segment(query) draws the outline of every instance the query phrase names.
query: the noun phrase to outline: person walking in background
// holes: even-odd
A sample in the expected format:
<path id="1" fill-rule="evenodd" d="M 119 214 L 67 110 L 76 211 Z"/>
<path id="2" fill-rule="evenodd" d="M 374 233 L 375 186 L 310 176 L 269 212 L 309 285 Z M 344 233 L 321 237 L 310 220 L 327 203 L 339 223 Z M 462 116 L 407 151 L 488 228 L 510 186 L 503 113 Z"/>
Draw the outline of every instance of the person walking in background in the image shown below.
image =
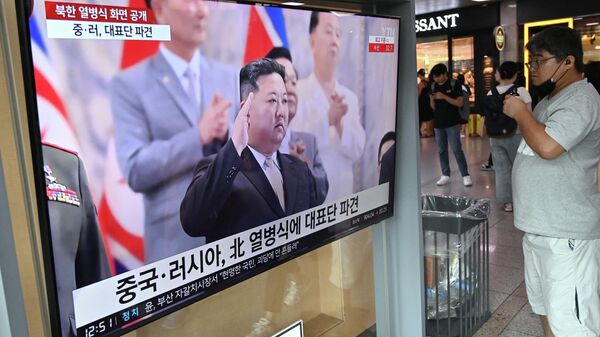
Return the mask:
<path id="1" fill-rule="evenodd" d="M 463 99 L 463 103 L 459 110 L 460 115 L 461 119 L 460 124 L 460 137 L 462 138 L 466 137 L 467 133 L 467 127 L 468 121 L 470 114 L 470 107 L 469 98 L 471 94 L 471 91 L 469 87 L 465 82 L 465 76 L 459 73 L 457 77 L 457 81 L 461 86 Z"/>
<path id="2" fill-rule="evenodd" d="M 418 85 L 417 83 L 418 91 L 418 106 L 419 112 L 420 130 L 420 137 L 429 137 L 433 136 L 433 111 L 430 106 L 429 97 L 431 93 L 431 83 L 426 73 L 425 69 L 420 69 L 417 73 Z"/>
<path id="3" fill-rule="evenodd" d="M 499 135 L 489 134 L 491 152 L 495 166 L 495 185 L 497 201 L 503 203 L 503 210 L 507 212 L 513 212 L 512 195 L 512 182 L 511 178 L 513 163 L 522 137 L 514 120 L 515 129 L 505 134 Z M 525 88 L 515 83 L 518 75 L 518 67 L 516 62 L 508 61 L 501 64 L 495 73 L 495 79 L 499 84 L 492 90 L 487 93 L 488 98 L 485 102 L 491 102 L 489 106 L 484 106 L 484 109 L 495 109 L 494 101 L 498 101 L 497 105 L 500 111 L 495 112 L 502 116 L 502 105 L 503 99 L 502 94 L 512 90 L 518 95 L 519 99 L 525 103 L 529 111 L 531 111 L 531 97 Z M 499 120 L 492 118 L 487 118 L 488 113 L 486 111 L 486 121 L 487 125 Z"/>
<path id="4" fill-rule="evenodd" d="M 459 125 L 461 118 L 459 112 L 459 108 L 463 103 L 462 88 L 458 83 L 449 79 L 446 65 L 440 63 L 434 66 L 431 71 L 434 83 L 432 93 L 430 97 L 430 105 L 434 112 L 434 119 L 435 137 L 438 150 L 442 174 L 441 178 L 435 183 L 439 186 L 445 185 L 450 182 L 450 176 L 451 172 L 449 163 L 448 144 L 449 142 L 458 165 L 462 178 L 464 187 L 472 186 L 472 180 L 469 174 L 466 160 L 460 139 Z"/>
<path id="5" fill-rule="evenodd" d="M 579 32 L 565 27 L 552 27 L 535 34 L 525 47 L 530 51 L 529 67 L 532 83 L 543 98 L 535 107 L 533 114 L 519 97 L 508 95 L 504 101 L 504 113 L 517 121 L 523 140 L 518 149 L 513 168 L 514 226 L 525 232 L 523 243 L 525 281 L 528 299 L 534 313 L 540 316 L 546 336 L 567 337 L 600 336 L 600 193 L 592 183 L 600 156 L 600 95 L 583 77 L 583 52 Z"/>

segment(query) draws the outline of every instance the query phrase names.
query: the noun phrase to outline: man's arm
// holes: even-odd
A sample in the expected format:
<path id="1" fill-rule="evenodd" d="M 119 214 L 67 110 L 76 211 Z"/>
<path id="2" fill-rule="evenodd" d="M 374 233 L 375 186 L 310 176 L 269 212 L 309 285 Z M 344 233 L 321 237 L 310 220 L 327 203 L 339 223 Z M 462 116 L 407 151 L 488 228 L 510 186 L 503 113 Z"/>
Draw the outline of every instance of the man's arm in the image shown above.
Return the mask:
<path id="1" fill-rule="evenodd" d="M 352 92 L 346 93 L 346 98 L 348 101 L 348 113 L 344 116 L 343 116 L 341 121 L 343 128 L 343 132 L 340 137 L 340 151 L 352 161 L 358 160 L 362 154 L 365 146 L 366 134 L 364 129 L 360 121 L 358 110 L 358 99 Z"/>
<path id="2" fill-rule="evenodd" d="M 531 149 L 544 159 L 555 159 L 561 154 L 566 151 L 562 146 L 551 137 L 550 137 L 546 131 L 546 126 L 535 119 L 535 118 L 528 108 L 527 105 L 515 96 L 507 95 L 504 102 L 504 112 L 507 116 L 511 117 L 517 121 L 520 130 L 526 142 Z"/>
<path id="3" fill-rule="evenodd" d="M 111 274 L 105 249 L 97 218 L 97 213 L 88 186 L 84 167 L 80 158 L 78 158 L 78 172 L 81 207 L 83 213 L 82 224 L 78 242 L 74 268 L 77 288 L 79 288 L 102 280 L 111 276 Z"/>
<path id="4" fill-rule="evenodd" d="M 199 163 L 193 179 L 183 199 L 180 209 L 180 218 L 183 229 L 189 235 L 194 237 L 205 236 L 212 236 L 214 228 L 219 224 L 216 222 L 231 193 L 235 178 L 239 172 L 241 164 L 241 159 L 237 154 L 233 143 L 230 139 L 212 160 L 208 158 L 202 159 Z"/>
<path id="5" fill-rule="evenodd" d="M 241 155 L 248 143 L 248 122 L 249 110 L 254 96 L 251 92 L 239 112 L 234 123 L 232 137 L 218 153 L 212 161 L 205 159 L 198 164 L 194 177 L 185 195 L 180 208 L 180 218 L 183 229 L 189 235 L 194 237 L 201 236 L 214 237 L 213 232 L 218 225 L 217 220 L 231 193 L 235 178 L 239 172 L 242 163 Z"/>
<path id="6" fill-rule="evenodd" d="M 315 180 L 316 186 L 317 197 L 317 201 L 319 204 L 323 203 L 327 196 L 328 191 L 329 187 L 328 181 L 327 174 L 325 170 L 319 153 L 317 141 L 315 137 L 311 135 L 314 151 L 314 157 L 312 161 L 313 164 L 311 168 L 311 172 Z"/>
<path id="7" fill-rule="evenodd" d="M 600 163 L 599 161 L 597 168 L 597 184 L 598 190 L 600 193 Z"/>
<path id="8" fill-rule="evenodd" d="M 448 102 L 450 104 L 456 107 L 461 107 L 463 103 L 463 99 L 462 95 L 457 97 L 458 98 L 452 98 L 448 96 L 441 92 L 435 92 L 432 96 L 433 100 L 444 100 Z M 435 104 L 433 101 L 432 106 L 432 108 L 435 109 Z"/>
<path id="9" fill-rule="evenodd" d="M 191 171 L 203 155 L 200 137 L 197 127 L 191 126 L 183 131 L 173 135 L 170 139 L 156 140 L 152 135 L 146 109 L 136 91 L 128 85 L 122 77 L 117 77 L 111 84 L 111 102 L 115 132 L 115 141 L 119 165 L 130 187 L 137 192 L 146 192 L 158 187 L 166 181 L 185 172 Z M 169 124 L 169 115 L 174 111 L 164 111 L 165 116 L 164 122 Z"/>

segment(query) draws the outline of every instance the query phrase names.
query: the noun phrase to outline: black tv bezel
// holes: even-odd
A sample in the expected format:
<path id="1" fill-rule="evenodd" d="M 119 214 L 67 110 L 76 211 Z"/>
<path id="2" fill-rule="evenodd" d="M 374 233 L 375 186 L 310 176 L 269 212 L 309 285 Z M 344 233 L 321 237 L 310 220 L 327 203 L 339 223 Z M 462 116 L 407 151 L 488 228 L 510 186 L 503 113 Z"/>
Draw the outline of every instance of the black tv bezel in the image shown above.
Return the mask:
<path id="1" fill-rule="evenodd" d="M 61 326 L 59 306 L 56 285 L 56 276 L 52 246 L 48 205 L 45 195 L 45 184 L 43 166 L 42 141 L 39 126 L 39 117 L 35 84 L 33 59 L 29 23 L 30 14 L 33 10 L 34 3 L 43 0 L 15 0 L 17 15 L 18 34 L 19 38 L 29 136 L 30 141 L 39 225 L 44 273 L 45 290 L 50 321 L 51 335 L 55 337 L 61 337 Z M 264 268 L 257 268 L 251 272 L 245 274 L 233 282 L 227 283 L 199 297 L 174 305 L 136 323 L 103 336 L 120 336 L 138 329 L 159 319 L 217 293 L 291 260 L 373 225 L 382 220 L 393 216 L 393 207 L 394 197 L 389 201 L 391 212 L 383 218 L 335 235 L 317 243 L 309 249 L 302 249 L 292 254 L 292 256 L 268 265 Z M 231 1 L 231 3 L 300 10 L 325 12 L 334 11 L 308 5 L 294 6 L 253 1 Z M 341 12 L 359 16 L 398 20 L 398 37 L 400 32 L 402 19 L 398 16 L 375 14 L 360 12 Z M 397 88 L 396 93 L 396 111 L 394 117 L 394 129 L 397 124 L 399 100 L 399 93 Z M 398 67 L 396 72 L 397 84 L 400 79 L 400 69 L 399 64 L 400 50 L 397 50 Z M 219 0 L 204 0 L 206 1 L 219 2 Z M 394 191 L 396 186 L 389 186 Z"/>

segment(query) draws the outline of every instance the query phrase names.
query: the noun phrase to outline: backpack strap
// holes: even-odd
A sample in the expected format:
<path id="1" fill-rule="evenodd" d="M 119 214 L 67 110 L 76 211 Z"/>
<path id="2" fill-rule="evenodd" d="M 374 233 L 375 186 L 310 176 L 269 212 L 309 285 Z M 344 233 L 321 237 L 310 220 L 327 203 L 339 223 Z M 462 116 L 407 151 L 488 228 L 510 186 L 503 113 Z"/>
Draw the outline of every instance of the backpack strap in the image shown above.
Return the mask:
<path id="1" fill-rule="evenodd" d="M 509 93 L 513 91 L 513 89 L 517 89 L 520 87 L 516 84 L 513 84 L 510 88 L 509 87 L 505 93 L 504 92 L 504 96 L 505 96 Z"/>
<path id="2" fill-rule="evenodd" d="M 493 86 L 491 90 L 492 91 L 492 95 L 496 96 L 500 96 L 499 91 L 498 91 L 496 86 Z"/>

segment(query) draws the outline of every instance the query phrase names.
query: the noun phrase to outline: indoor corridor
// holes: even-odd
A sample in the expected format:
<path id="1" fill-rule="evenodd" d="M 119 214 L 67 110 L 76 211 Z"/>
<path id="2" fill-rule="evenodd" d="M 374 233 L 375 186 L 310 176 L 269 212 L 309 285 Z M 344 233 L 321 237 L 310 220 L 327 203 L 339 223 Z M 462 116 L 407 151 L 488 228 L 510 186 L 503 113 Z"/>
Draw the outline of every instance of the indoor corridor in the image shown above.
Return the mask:
<path id="1" fill-rule="evenodd" d="M 474 336 L 479 337 L 518 337 L 543 336 L 543 331 L 537 315 L 533 314 L 527 301 L 523 273 L 523 255 L 521 245 L 523 233 L 513 226 L 513 214 L 502 211 L 502 204 L 495 201 L 494 176 L 494 171 L 481 171 L 480 166 L 487 161 L 489 153 L 489 142 L 487 137 L 472 136 L 462 139 L 463 147 L 469 167 L 469 172 L 473 180 L 473 187 L 464 187 L 454 157 L 450 153 L 450 165 L 452 170 L 451 183 L 444 186 L 436 186 L 436 182 L 441 174 L 435 141 L 433 137 L 420 139 L 421 149 L 421 194 L 456 195 L 477 198 L 488 198 L 491 202 L 491 209 L 489 221 L 490 235 L 490 311 L 493 315 L 479 330 Z"/>

